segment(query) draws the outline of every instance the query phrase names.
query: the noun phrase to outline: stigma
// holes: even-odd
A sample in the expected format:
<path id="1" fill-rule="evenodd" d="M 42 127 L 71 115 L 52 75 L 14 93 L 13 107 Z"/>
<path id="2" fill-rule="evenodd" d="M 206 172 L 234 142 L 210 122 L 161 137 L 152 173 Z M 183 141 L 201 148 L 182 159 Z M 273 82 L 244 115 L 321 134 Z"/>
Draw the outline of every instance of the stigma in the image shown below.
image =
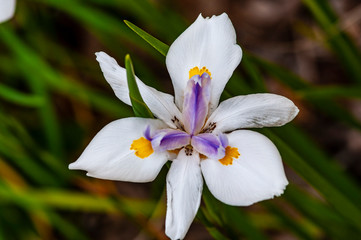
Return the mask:
<path id="1" fill-rule="evenodd" d="M 240 152 L 239 154 L 238 149 L 233 147 L 227 146 L 225 149 L 225 156 L 221 159 L 219 159 L 219 162 L 226 166 L 228 165 L 232 165 L 233 163 L 233 159 L 237 159 L 240 155 Z"/>
<path id="2" fill-rule="evenodd" d="M 150 141 L 143 137 L 133 141 L 130 147 L 130 150 L 134 150 L 135 151 L 134 154 L 138 157 L 143 159 L 151 155 L 154 151 L 152 147 L 151 141 Z"/>
<path id="3" fill-rule="evenodd" d="M 199 75 L 197 76 L 202 76 L 204 72 L 205 73 L 207 73 L 211 78 L 211 73 L 205 66 L 200 69 L 197 67 L 192 68 L 189 72 L 189 79 L 190 79 L 194 76 Z"/>

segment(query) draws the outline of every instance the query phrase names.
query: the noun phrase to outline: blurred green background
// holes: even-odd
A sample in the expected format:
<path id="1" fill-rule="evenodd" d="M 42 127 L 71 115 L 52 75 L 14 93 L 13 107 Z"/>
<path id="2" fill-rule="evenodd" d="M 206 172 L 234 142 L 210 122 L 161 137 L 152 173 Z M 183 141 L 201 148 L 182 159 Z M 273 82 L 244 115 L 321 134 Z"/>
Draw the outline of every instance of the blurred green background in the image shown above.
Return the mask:
<path id="1" fill-rule="evenodd" d="M 217 202 L 205 188 L 201 207 L 186 239 L 361 239 L 361 54 L 361 4 L 355 0 L 330 1 L 322 0 L 253 0 L 197 1 L 135 0 L 27 0 L 18 2 L 15 17 L 10 21 L 0 25 L 0 239 L 167 239 L 164 234 L 166 166 L 154 183 L 138 184 L 100 180 L 86 177 L 84 172 L 68 171 L 67 166 L 76 159 L 95 134 L 111 120 L 133 115 L 132 109 L 119 101 L 107 84 L 95 59 L 94 52 L 102 50 L 115 57 L 123 67 L 125 53 L 130 53 L 137 75 L 146 83 L 160 90 L 172 93 L 172 87 L 165 65 L 165 57 L 129 28 L 122 20 L 128 20 L 169 46 L 201 13 L 205 16 L 227 12 L 236 29 L 238 42 L 245 52 L 243 59 L 226 88 L 223 99 L 236 95 L 263 92 L 277 93 L 292 99 L 301 110 L 294 122 L 283 127 L 258 130 L 273 140 L 281 152 L 290 184 L 282 196 L 247 207 L 231 207 Z"/>

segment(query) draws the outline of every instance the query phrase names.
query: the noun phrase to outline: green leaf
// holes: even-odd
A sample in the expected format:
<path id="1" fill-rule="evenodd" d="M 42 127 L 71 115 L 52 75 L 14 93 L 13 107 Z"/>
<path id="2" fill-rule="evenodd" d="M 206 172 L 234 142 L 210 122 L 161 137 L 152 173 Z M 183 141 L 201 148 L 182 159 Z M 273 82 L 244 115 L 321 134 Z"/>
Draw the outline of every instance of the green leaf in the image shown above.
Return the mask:
<path id="1" fill-rule="evenodd" d="M 355 82 L 361 84 L 361 70 L 360 66 L 361 62 L 361 54 L 359 48 L 356 46 L 345 32 L 341 31 L 337 16 L 331 7 L 328 1 L 324 0 L 303 0 L 304 5 L 309 8 L 312 13 L 324 32 L 326 36 L 326 42 L 339 59 L 340 62 Z"/>
<path id="2" fill-rule="evenodd" d="M 347 193 L 333 182 L 330 175 L 332 173 L 325 173 L 330 170 L 330 167 L 319 158 L 314 158 L 306 159 L 301 156 L 292 148 L 289 145 L 290 138 L 285 141 L 274 134 L 269 130 L 265 129 L 261 131 L 272 140 L 280 151 L 283 156 L 283 160 L 297 172 L 307 181 L 312 185 L 321 193 L 322 193 L 326 200 L 333 205 L 336 210 L 351 224 L 361 231 L 361 224 L 359 220 L 361 217 L 361 211 L 359 205 L 353 201 L 352 195 L 356 193 L 355 199 L 358 199 L 359 191 L 347 192 Z M 325 166 L 324 172 L 320 172 L 322 169 L 316 169 L 311 164 L 313 163 L 321 164 Z M 349 184 L 350 183 L 335 171 L 334 173 L 339 175 L 337 177 L 345 183 Z M 351 184 L 347 187 L 353 188 Z"/>
<path id="3" fill-rule="evenodd" d="M 297 91 L 302 93 L 309 90 L 313 92 L 313 86 L 301 78 L 290 71 L 282 67 L 270 62 L 255 56 L 247 54 L 249 57 L 271 76 L 272 76 L 278 80 L 282 83 Z M 331 99 L 312 98 L 311 96 L 304 99 L 309 102 L 316 107 L 321 111 L 336 119 L 349 125 L 356 128 L 361 129 L 361 124 L 352 114 L 339 104 Z"/>
<path id="4" fill-rule="evenodd" d="M 253 62 L 249 59 L 248 55 L 244 55 L 242 61 L 242 66 L 249 77 L 253 84 L 252 84 L 257 92 L 267 92 L 267 91 L 264 79 L 259 70 L 259 67 Z"/>
<path id="5" fill-rule="evenodd" d="M 129 91 L 129 95 L 132 105 L 132 106 L 135 116 L 139 117 L 148 118 L 154 118 L 152 113 L 146 104 L 143 100 L 141 95 L 139 91 L 135 76 L 134 71 L 133 65 L 130 57 L 128 53 L 125 58 L 125 63 L 127 79 Z"/>
<path id="6" fill-rule="evenodd" d="M 85 211 L 109 213 L 123 213 L 132 216 L 140 215 L 149 216 L 151 215 L 155 205 L 155 203 L 151 201 L 120 197 L 112 198 L 97 196 L 89 194 L 63 190 L 51 189 L 15 189 L 10 187 L 0 180 L 0 203 L 14 203 L 26 209 L 44 209 L 52 208 L 73 211 Z"/>
<path id="7" fill-rule="evenodd" d="M 328 235 L 331 239 L 354 239 L 360 234 L 332 208 L 321 200 L 311 196 L 304 191 L 299 188 L 295 185 L 290 184 L 284 194 L 285 200 L 292 204 L 295 210 L 307 217 L 307 219 L 316 225 L 323 229 L 324 233 Z M 312 238 L 315 239 L 315 236 Z"/>
<path id="8" fill-rule="evenodd" d="M 281 210 L 283 208 L 277 206 L 271 202 L 264 202 L 263 204 L 268 210 L 271 213 L 276 217 L 277 217 L 278 222 L 279 221 L 284 225 L 281 227 L 291 230 L 295 235 L 299 236 L 300 239 L 309 240 L 315 239 L 315 236 L 313 236 L 307 231 L 306 227 L 301 224 L 300 221 L 295 220 L 297 219 L 292 219 L 288 214 Z M 286 188 L 288 189 L 291 187 L 289 186 Z"/>
<path id="9" fill-rule="evenodd" d="M 135 25 L 130 22 L 126 20 L 124 20 L 125 24 L 137 34 L 162 54 L 165 57 L 169 49 L 169 46 L 152 36 Z"/>
<path id="10" fill-rule="evenodd" d="M 19 92 L 16 90 L 3 84 L 0 84 L 0 97 L 8 101 L 22 106 L 31 107 L 40 107 L 44 105 L 45 101 L 43 97 L 33 94 L 32 95 Z"/>
<path id="11" fill-rule="evenodd" d="M 262 240 L 266 239 L 262 232 L 257 228 L 247 214 L 244 213 L 242 209 L 232 206 L 227 205 L 217 200 L 210 192 L 206 185 L 204 187 L 202 198 L 205 204 L 206 208 L 201 208 L 201 215 L 205 217 L 213 226 L 217 226 L 217 225 L 223 229 L 227 230 L 230 238 L 233 239 L 242 235 L 246 236 L 247 239 L 258 240 Z M 214 232 L 214 228 L 206 229 L 211 230 L 211 234 L 215 233 Z"/>
<path id="12" fill-rule="evenodd" d="M 73 240 L 86 240 L 90 239 L 88 238 L 82 233 L 80 229 L 78 229 L 75 225 L 64 218 L 59 214 L 50 210 L 46 211 L 46 214 L 49 219 L 54 227 L 61 233 L 65 236 L 66 236 L 66 239 Z"/>
<path id="13" fill-rule="evenodd" d="M 83 102 L 87 104 L 91 104 L 100 111 L 119 117 L 126 117 L 132 114 L 131 109 L 124 105 L 121 105 L 115 98 L 111 98 L 101 93 L 78 82 L 71 77 L 60 73 L 54 69 L 39 55 L 35 52 L 12 32 L 10 29 L 2 28 L 0 32 L 0 36 L 5 43 L 9 46 L 9 49 L 13 51 L 16 57 L 11 63 L 19 65 L 19 68 L 24 69 L 24 70 L 20 72 L 29 83 L 32 84 L 36 78 L 41 78 L 42 81 L 46 82 L 50 89 L 65 95 L 73 99 Z M 35 68 L 37 72 L 37 75 L 27 74 L 30 72 L 34 71 Z M 51 120 L 48 124 L 52 124 Z"/>
<path id="14" fill-rule="evenodd" d="M 44 102 L 41 106 L 37 108 L 39 117 L 41 119 L 45 137 L 48 143 L 49 148 L 56 156 L 61 156 L 63 152 L 61 129 L 60 125 L 58 122 L 58 120 L 48 92 L 48 87 L 42 79 L 37 75 L 31 74 L 35 69 L 39 69 L 40 66 L 37 65 L 35 59 L 32 59 L 31 56 L 27 50 L 27 46 L 21 42 L 19 38 L 9 29 L 1 28 L 0 31 L 0 38 L 8 45 L 11 50 L 15 53 L 17 61 L 16 62 L 20 70 L 25 76 L 29 80 L 28 82 L 29 86 L 35 95 L 39 96 L 43 98 Z"/>
<path id="15" fill-rule="evenodd" d="M 301 97 L 306 99 L 309 98 L 314 98 L 314 99 L 318 98 L 322 99 L 323 98 L 337 98 L 341 97 L 346 98 L 361 98 L 361 87 L 357 86 L 346 86 L 348 87 L 340 86 L 325 86 L 321 87 L 315 87 L 311 89 L 301 90 L 297 92 Z"/>

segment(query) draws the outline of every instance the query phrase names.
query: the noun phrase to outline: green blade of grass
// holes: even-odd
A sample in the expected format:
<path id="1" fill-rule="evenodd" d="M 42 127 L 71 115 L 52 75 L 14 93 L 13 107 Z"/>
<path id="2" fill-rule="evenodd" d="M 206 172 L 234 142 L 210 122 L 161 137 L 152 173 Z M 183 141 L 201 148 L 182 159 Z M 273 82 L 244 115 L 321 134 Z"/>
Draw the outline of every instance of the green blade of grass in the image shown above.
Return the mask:
<path id="1" fill-rule="evenodd" d="M 221 202 L 214 198 L 206 186 L 204 186 L 202 198 L 205 204 L 205 208 L 201 208 L 201 210 L 208 221 L 214 226 L 218 226 L 222 228 L 225 232 L 228 232 L 228 237 L 232 239 L 244 235 L 247 239 L 262 240 L 266 239 L 262 232 L 256 227 L 248 216 L 240 209 L 236 207 L 229 206 Z"/>
<path id="2" fill-rule="evenodd" d="M 73 240 L 86 240 L 90 239 L 83 234 L 79 229 L 59 214 L 51 210 L 46 210 L 45 212 L 52 224 L 62 235 L 66 237 L 66 239 Z"/>
<path id="3" fill-rule="evenodd" d="M 2 28 L 0 30 L 0 37 L 15 54 L 16 58 L 18 59 L 17 64 L 19 68 L 23 73 L 35 95 L 40 96 L 44 99 L 44 104 L 40 107 L 37 110 L 43 126 L 45 138 L 49 148 L 56 156 L 62 156 L 63 152 L 62 140 L 60 126 L 58 120 L 45 84 L 38 76 L 32 73 L 34 69 L 43 70 L 38 66 L 34 65 L 34 60 L 27 53 L 15 34 L 14 35 L 10 29 Z"/>
<path id="4" fill-rule="evenodd" d="M 130 22 L 126 20 L 124 20 L 125 24 L 137 34 L 152 46 L 159 52 L 165 57 L 169 49 L 169 46 L 152 36 L 135 25 Z"/>
<path id="5" fill-rule="evenodd" d="M 325 198 L 339 213 L 342 216 L 351 224 L 361 232 L 361 222 L 357 219 L 361 219 L 361 212 L 359 204 L 355 203 L 350 199 L 350 195 L 355 193 L 350 193 L 346 194 L 336 186 L 330 181 L 330 177 L 323 172 L 323 174 L 321 174 L 310 165 L 307 160 L 303 158 L 298 154 L 282 139 L 273 134 L 268 130 L 262 130 L 275 144 L 283 155 L 283 160 L 297 172 L 307 181 L 317 189 Z M 313 158 L 308 160 L 316 162 L 315 158 Z M 328 167 L 324 169 L 328 172 Z"/>
<path id="6" fill-rule="evenodd" d="M 3 28 L 0 34 L 6 34 L 11 41 L 6 42 L 19 58 L 21 64 L 23 64 L 32 69 L 38 69 L 37 76 L 47 83 L 51 89 L 66 95 L 81 102 L 90 103 L 100 111 L 105 112 L 114 116 L 123 117 L 132 116 L 132 111 L 128 106 L 120 104 L 120 102 L 115 100 L 115 98 L 110 98 L 101 93 L 83 85 L 68 76 L 63 75 L 57 72 L 45 61 L 40 56 L 33 52 L 31 48 L 26 45 L 10 31 L 4 28 Z M 22 72 L 24 77 L 28 77 L 28 73 Z"/>
<path id="7" fill-rule="evenodd" d="M 22 148 L 20 144 L 14 143 L 7 137 L 0 134 L 0 155 L 4 156 L 14 164 L 20 169 L 21 169 L 23 174 L 24 174 L 37 184 L 41 185 L 56 186 L 62 185 L 60 179 L 55 178 L 49 171 L 44 168 L 33 159 L 27 156 L 27 155 Z"/>
<path id="8" fill-rule="evenodd" d="M 43 209 L 52 208 L 70 211 L 88 211 L 93 212 L 116 213 L 125 213 L 132 216 L 143 214 L 145 216 L 150 216 L 152 213 L 152 209 L 154 209 L 155 203 L 151 201 L 117 197 L 116 199 L 91 195 L 91 194 L 82 193 L 71 191 L 51 189 L 14 189 L 8 186 L 0 180 L 0 203 L 4 204 L 9 203 L 15 203 L 26 209 Z"/>
<path id="9" fill-rule="evenodd" d="M 177 13 L 161 6 L 158 6 L 147 0 L 130 1 L 126 0 L 110 0 L 106 1 L 98 0 L 92 0 L 90 1 L 98 4 L 102 6 L 115 7 L 121 11 L 125 11 L 135 17 L 139 21 L 145 24 L 150 22 L 154 23 L 150 27 L 156 31 L 157 35 L 160 35 L 168 40 L 173 40 L 182 32 L 183 32 L 186 25 L 181 16 Z M 170 28 L 173 31 L 169 31 Z"/>
<path id="10" fill-rule="evenodd" d="M 294 90 L 299 91 L 306 91 L 314 88 L 310 84 L 305 81 L 298 76 L 286 69 L 270 62 L 251 55 L 248 56 L 271 76 L 275 78 L 287 86 Z M 318 109 L 332 117 L 353 127 L 361 130 L 361 123 L 351 113 L 334 101 L 329 99 L 311 98 L 312 97 L 305 99 Z"/>
<path id="11" fill-rule="evenodd" d="M 12 103 L 26 107 L 41 107 L 44 105 L 45 101 L 43 97 L 36 95 L 32 94 L 32 95 L 19 92 L 12 88 L 0 83 L 0 97 Z"/>
<path id="12" fill-rule="evenodd" d="M 284 227 L 292 231 L 299 239 L 310 240 L 315 239 L 315 236 L 312 236 L 305 228 L 305 227 L 300 224 L 297 220 L 293 219 L 289 216 L 283 211 L 275 205 L 271 203 L 267 202 L 266 202 L 262 204 L 264 204 L 270 213 L 272 213 L 282 224 L 283 222 Z M 289 187 L 290 186 L 286 187 L 289 188 Z"/>
<path id="13" fill-rule="evenodd" d="M 130 29 L 123 24 L 121 24 L 121 20 L 102 11 L 97 8 L 78 0 L 64 0 L 60 2 L 57 0 L 34 0 L 58 9 L 66 13 L 80 22 L 91 32 L 107 45 L 117 47 L 114 39 L 118 39 L 122 42 L 125 42 L 131 44 L 136 45 L 149 54 L 154 55 L 154 51 L 153 51 L 148 47 L 140 44 L 142 40 L 136 37 L 132 34 Z"/>
<path id="14" fill-rule="evenodd" d="M 244 68 L 246 72 L 253 84 L 254 89 L 258 92 L 266 92 L 266 86 L 262 76 L 258 68 L 248 57 L 248 55 L 244 55 L 242 61 L 242 68 Z"/>
<path id="15" fill-rule="evenodd" d="M 219 240 L 223 240 L 230 239 L 222 233 L 216 228 L 214 224 L 209 221 L 207 215 L 206 217 L 207 211 L 203 208 L 205 207 L 200 207 L 200 208 L 196 216 L 197 219 L 200 220 L 207 230 L 208 232 L 214 239 Z"/>
<path id="16" fill-rule="evenodd" d="M 292 204 L 295 210 L 306 216 L 308 220 L 312 221 L 316 225 L 325 232 L 323 233 L 327 235 L 331 238 L 342 239 L 351 239 L 355 238 L 359 233 L 350 225 L 338 214 L 331 208 L 323 202 L 315 198 L 310 196 L 300 189 L 294 185 L 290 185 L 287 189 L 284 195 L 285 200 Z"/>
<path id="17" fill-rule="evenodd" d="M 44 165 L 50 169 L 57 175 L 57 179 L 64 179 L 68 177 L 70 173 L 67 167 L 53 155 L 49 152 L 45 151 L 38 145 L 35 143 L 25 127 L 15 118 L 11 116 L 8 116 L 0 111 L 0 121 L 2 124 L 3 130 L 7 129 L 6 133 L 7 139 L 13 139 L 14 142 L 18 142 L 19 146 L 22 146 L 27 156 L 34 156 L 34 160 L 35 159 L 41 160 Z"/>
<path id="18" fill-rule="evenodd" d="M 346 98 L 361 98 L 361 87 L 357 86 L 346 86 L 348 87 L 340 86 L 326 86 L 322 87 L 315 87 L 311 89 L 307 89 L 298 91 L 297 92 L 302 98 L 309 99 L 307 98 L 318 99 L 318 98 L 322 99 L 327 98 L 325 99 L 332 98 L 341 98 L 339 97 Z"/>
<path id="19" fill-rule="evenodd" d="M 133 65 L 131 59 L 129 55 L 126 55 L 125 59 L 125 63 L 127 79 L 129 92 L 129 96 L 132 104 L 132 106 L 135 116 L 139 117 L 148 118 L 154 118 L 152 113 L 144 101 L 139 91 L 135 77 Z"/>
<path id="20" fill-rule="evenodd" d="M 312 168 L 322 174 L 331 183 L 347 196 L 351 200 L 357 205 L 361 208 L 358 203 L 361 201 L 361 192 L 358 186 L 348 175 L 344 173 L 340 166 L 332 160 L 316 147 L 316 143 L 314 142 L 301 131 L 292 125 L 288 125 L 281 128 L 272 129 L 272 131 L 285 140 L 292 149 L 302 156 Z"/>
<path id="21" fill-rule="evenodd" d="M 361 83 L 361 55 L 360 51 L 346 34 L 339 29 L 337 23 L 338 19 L 330 6 L 329 2 L 324 0 L 303 0 L 303 3 L 307 6 L 314 16 L 320 25 L 327 36 L 326 41 L 330 45 L 331 49 L 338 57 L 341 63 L 355 82 Z"/>

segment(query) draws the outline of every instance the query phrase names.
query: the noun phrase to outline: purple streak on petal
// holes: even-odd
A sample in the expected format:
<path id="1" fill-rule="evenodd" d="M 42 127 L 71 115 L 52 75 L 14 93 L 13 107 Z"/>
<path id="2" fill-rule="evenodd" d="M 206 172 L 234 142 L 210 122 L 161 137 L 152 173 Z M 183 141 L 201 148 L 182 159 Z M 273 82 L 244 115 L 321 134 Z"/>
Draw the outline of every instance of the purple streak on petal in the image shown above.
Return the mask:
<path id="1" fill-rule="evenodd" d="M 224 157 L 225 153 L 225 148 L 223 147 L 219 137 L 213 134 L 208 133 L 204 133 L 196 136 L 193 136 L 192 139 L 191 143 L 192 145 L 197 151 L 211 159 L 220 159 Z"/>
<path id="2" fill-rule="evenodd" d="M 210 80 L 211 82 L 210 76 L 205 72 L 202 76 L 196 75 L 191 78 L 188 82 L 185 91 L 183 106 L 183 120 L 184 126 L 186 131 L 192 135 L 197 134 L 201 129 L 207 116 L 208 112 L 208 108 L 210 97 Z"/>
<path id="3" fill-rule="evenodd" d="M 229 145 L 228 139 L 226 135 L 222 133 L 218 135 L 218 137 L 220 141 L 222 146 L 225 148 Z"/>
<path id="4" fill-rule="evenodd" d="M 178 130 L 168 129 L 164 129 L 159 131 L 153 136 L 152 145 L 153 149 L 156 150 L 160 151 L 171 150 L 177 149 L 187 145 L 190 143 L 190 136 L 188 133 Z"/>
<path id="5" fill-rule="evenodd" d="M 149 124 L 144 132 L 144 134 L 145 138 L 149 141 L 152 141 L 151 132 L 150 131 L 150 127 Z"/>

